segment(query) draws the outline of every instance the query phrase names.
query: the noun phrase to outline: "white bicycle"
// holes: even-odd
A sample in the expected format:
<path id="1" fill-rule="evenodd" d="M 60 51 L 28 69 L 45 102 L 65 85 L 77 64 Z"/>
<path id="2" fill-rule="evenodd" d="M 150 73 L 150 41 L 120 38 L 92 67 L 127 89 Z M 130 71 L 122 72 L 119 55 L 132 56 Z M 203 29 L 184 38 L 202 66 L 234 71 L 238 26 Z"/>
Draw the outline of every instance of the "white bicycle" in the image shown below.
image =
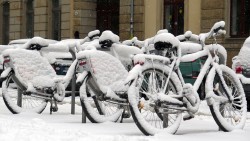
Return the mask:
<path id="1" fill-rule="evenodd" d="M 225 34 L 224 27 L 226 22 L 222 21 L 217 23 L 211 28 L 210 32 L 201 34 L 199 36 L 192 34 L 193 37 L 197 37 L 203 48 L 202 50 L 192 54 L 188 54 L 181 57 L 181 61 L 186 62 L 192 61 L 201 57 L 207 56 L 206 61 L 201 70 L 193 86 L 189 84 L 185 84 L 179 69 L 176 65 L 177 57 L 177 52 L 179 43 L 178 39 L 168 33 L 164 33 L 155 38 L 154 43 L 156 49 L 167 53 L 167 57 L 152 55 L 135 55 L 134 60 L 136 65 L 129 73 L 126 82 L 130 84 L 128 92 L 128 97 L 130 105 L 130 109 L 134 120 L 139 129 L 146 135 L 153 135 L 163 131 L 174 133 L 176 132 L 183 118 L 183 113 L 187 112 L 192 118 L 198 110 L 199 106 L 201 100 L 206 100 L 214 119 L 221 130 L 226 131 L 231 131 L 235 129 L 241 129 L 244 127 L 246 119 L 246 104 L 245 95 L 241 84 L 234 71 L 224 65 L 219 63 L 218 51 L 225 47 L 216 44 L 205 45 L 205 40 L 211 37 L 213 37 L 216 42 L 216 36 L 223 34 Z M 198 94 L 197 91 L 203 80 L 206 82 L 205 89 L 205 97 L 201 99 Z M 155 63 L 157 60 L 165 65 L 160 65 Z"/>
<path id="2" fill-rule="evenodd" d="M 49 52 L 69 52 L 71 51 L 75 53 L 75 45 L 74 41 L 69 41 L 59 42 L 55 44 L 49 44 L 46 39 L 39 37 L 34 37 L 20 48 L 4 50 L 3 54 L 4 58 L 4 63 L 5 69 L 1 75 L 1 79 L 4 80 L 2 85 L 2 89 L 3 99 L 5 104 L 10 111 L 14 114 L 18 114 L 24 112 L 29 112 L 42 113 L 45 108 L 46 108 L 47 102 L 50 102 L 50 113 L 58 111 L 57 102 L 63 101 L 65 94 L 65 89 L 69 84 L 75 74 L 76 70 L 80 68 L 78 60 L 74 60 L 69 69 L 69 70 L 64 78 L 58 78 L 55 71 L 52 67 L 48 60 L 42 56 Z M 83 44 L 85 42 L 89 42 L 93 40 L 98 34 L 99 36 L 99 31 L 93 31 L 89 32 L 88 36 L 82 40 L 78 40 Z"/>

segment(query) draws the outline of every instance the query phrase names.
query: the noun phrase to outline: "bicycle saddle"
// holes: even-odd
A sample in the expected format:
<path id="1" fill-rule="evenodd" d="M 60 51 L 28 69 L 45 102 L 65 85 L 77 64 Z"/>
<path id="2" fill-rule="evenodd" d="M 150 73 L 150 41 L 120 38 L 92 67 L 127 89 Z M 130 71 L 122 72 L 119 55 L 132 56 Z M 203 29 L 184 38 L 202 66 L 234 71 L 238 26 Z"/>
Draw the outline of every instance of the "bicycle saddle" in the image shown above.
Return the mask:
<path id="1" fill-rule="evenodd" d="M 56 86 L 55 85 L 54 78 L 56 77 L 56 73 L 52 67 L 46 59 L 42 57 L 38 51 L 29 50 L 21 49 L 8 49 L 3 52 L 4 57 L 5 56 L 9 56 L 11 65 L 10 67 L 13 68 L 16 76 L 24 85 L 28 87 L 28 85 L 32 84 L 34 88 L 42 89 L 43 88 L 47 87 L 47 88 Z"/>
<path id="2" fill-rule="evenodd" d="M 107 53 L 101 51 L 95 50 L 84 50 L 86 51 L 82 51 L 77 54 L 77 57 L 79 60 L 83 58 L 87 59 L 87 65 L 89 66 L 90 70 L 89 70 L 99 86 L 102 91 L 102 92 L 106 93 L 109 88 L 113 91 L 126 91 L 127 89 L 124 82 L 128 74 L 128 72 L 119 60 L 111 55 Z"/>

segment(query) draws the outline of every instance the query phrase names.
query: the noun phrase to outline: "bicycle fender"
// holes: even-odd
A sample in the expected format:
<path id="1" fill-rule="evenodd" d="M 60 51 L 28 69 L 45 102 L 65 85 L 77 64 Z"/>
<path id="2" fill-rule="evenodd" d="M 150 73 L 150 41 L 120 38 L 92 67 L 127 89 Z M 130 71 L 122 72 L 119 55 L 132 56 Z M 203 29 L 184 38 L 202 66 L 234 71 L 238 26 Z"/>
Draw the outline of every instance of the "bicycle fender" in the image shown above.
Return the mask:
<path id="1" fill-rule="evenodd" d="M 136 64 L 138 65 L 134 66 L 132 70 L 130 70 L 128 75 L 125 81 L 125 84 L 132 84 L 130 82 L 138 78 L 142 73 L 142 69 L 140 64 Z"/>
<path id="2" fill-rule="evenodd" d="M 208 105 L 212 105 L 214 103 L 214 99 L 212 97 L 215 95 L 213 89 L 210 88 L 213 88 L 213 81 L 214 77 L 212 76 L 215 76 L 216 70 L 215 72 L 215 67 L 212 67 L 212 70 L 211 68 L 207 76 L 206 83 L 205 87 L 206 99 Z"/>
<path id="3" fill-rule="evenodd" d="M 82 84 L 84 80 L 88 75 L 89 73 L 87 71 L 83 71 L 82 73 L 78 75 L 76 82 L 77 87 L 78 86 L 82 85 Z"/>
<path id="4" fill-rule="evenodd" d="M 12 68 L 8 67 L 10 68 L 6 68 L 1 74 L 0 80 L 1 79 L 3 82 L 11 72 L 12 70 Z"/>

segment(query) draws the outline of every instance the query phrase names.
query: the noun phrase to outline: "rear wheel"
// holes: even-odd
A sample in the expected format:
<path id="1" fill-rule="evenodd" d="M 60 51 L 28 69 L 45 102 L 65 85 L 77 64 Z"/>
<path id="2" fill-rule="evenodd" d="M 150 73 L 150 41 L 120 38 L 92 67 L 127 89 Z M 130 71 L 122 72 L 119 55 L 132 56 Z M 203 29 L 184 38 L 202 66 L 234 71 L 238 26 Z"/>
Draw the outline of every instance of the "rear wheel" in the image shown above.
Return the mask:
<path id="1" fill-rule="evenodd" d="M 142 76 L 133 82 L 129 88 L 128 93 L 129 100 L 130 104 L 131 113 L 134 120 L 139 129 L 146 135 L 153 135 L 160 132 L 164 130 L 170 133 L 175 133 L 179 126 L 182 119 L 182 111 L 177 110 L 180 106 L 173 104 L 159 101 L 152 98 L 156 96 L 160 93 L 164 86 L 168 77 L 169 69 L 165 67 L 164 68 L 160 65 L 154 64 L 154 66 L 142 66 Z M 180 81 L 176 74 L 177 73 L 172 72 L 167 88 L 166 92 L 163 94 L 170 95 L 180 95 L 182 86 Z"/>
<path id="2" fill-rule="evenodd" d="M 30 95 L 24 95 L 24 91 L 21 90 L 12 78 L 13 74 L 9 76 L 8 77 L 2 84 L 2 93 L 4 102 L 8 109 L 14 114 L 18 114 L 24 112 L 29 112 L 42 113 L 42 112 L 45 108 L 47 104 L 47 101 L 43 99 L 33 97 Z"/>
<path id="3" fill-rule="evenodd" d="M 213 117 L 221 130 L 226 131 L 231 131 L 235 129 L 241 129 L 244 127 L 246 120 L 247 105 L 246 104 L 245 94 L 242 85 L 237 77 L 235 77 L 236 75 L 231 69 L 223 65 L 221 65 L 219 66 L 222 72 L 222 78 L 221 76 L 220 78 L 218 73 L 210 73 L 208 77 L 209 78 L 215 78 L 212 80 L 208 79 L 207 81 L 208 87 L 214 87 L 212 88 L 207 88 L 207 90 L 213 90 L 214 95 L 209 98 L 208 100 L 208 104 L 210 108 Z M 226 95 L 226 89 L 228 89 L 229 95 L 229 96 Z M 223 80 L 225 83 L 225 85 L 222 84 Z M 231 97 L 230 101 L 228 97 Z"/>
<path id="4" fill-rule="evenodd" d="M 91 76 L 88 76 L 84 81 L 80 88 L 80 96 L 82 107 L 86 115 L 91 122 L 96 123 L 100 123 L 108 121 L 116 122 L 122 114 L 123 110 L 119 105 L 115 104 L 113 104 L 104 100 L 102 100 L 96 91 L 97 88 L 92 85 L 91 86 L 91 81 L 93 81 Z"/>

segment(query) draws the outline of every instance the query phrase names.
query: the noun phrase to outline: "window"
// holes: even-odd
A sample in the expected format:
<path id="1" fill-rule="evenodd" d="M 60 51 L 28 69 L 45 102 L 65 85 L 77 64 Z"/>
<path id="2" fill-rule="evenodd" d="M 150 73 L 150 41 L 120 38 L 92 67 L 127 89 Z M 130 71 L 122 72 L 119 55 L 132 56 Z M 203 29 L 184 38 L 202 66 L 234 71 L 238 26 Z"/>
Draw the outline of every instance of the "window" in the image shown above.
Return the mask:
<path id="1" fill-rule="evenodd" d="M 61 14 L 60 1 L 58 0 L 52 0 L 52 39 L 57 40 L 61 40 L 61 23 L 60 25 L 61 21 Z"/>
<path id="2" fill-rule="evenodd" d="M 4 44 L 8 44 L 9 40 L 9 11 L 10 7 L 9 2 L 4 2 L 3 5 L 3 19 L 2 34 L 3 35 L 2 42 Z"/>
<path id="3" fill-rule="evenodd" d="M 27 0 L 26 7 L 27 5 L 26 18 L 26 35 L 28 38 L 32 38 L 34 35 L 34 11 L 33 4 L 33 0 Z"/>
<path id="4" fill-rule="evenodd" d="M 164 28 L 168 29 L 169 32 L 175 35 L 183 34 L 184 30 L 184 0 L 164 0 Z"/>
<path id="5" fill-rule="evenodd" d="M 98 28 L 101 32 L 105 30 L 110 30 L 116 34 L 119 34 L 119 7 L 120 1 L 118 0 L 97 0 L 97 30 Z"/>
<path id="6" fill-rule="evenodd" d="M 231 0 L 231 10 L 230 15 L 231 13 L 230 24 L 230 33 L 231 37 L 247 37 L 249 36 L 250 26 L 250 0 Z"/>

